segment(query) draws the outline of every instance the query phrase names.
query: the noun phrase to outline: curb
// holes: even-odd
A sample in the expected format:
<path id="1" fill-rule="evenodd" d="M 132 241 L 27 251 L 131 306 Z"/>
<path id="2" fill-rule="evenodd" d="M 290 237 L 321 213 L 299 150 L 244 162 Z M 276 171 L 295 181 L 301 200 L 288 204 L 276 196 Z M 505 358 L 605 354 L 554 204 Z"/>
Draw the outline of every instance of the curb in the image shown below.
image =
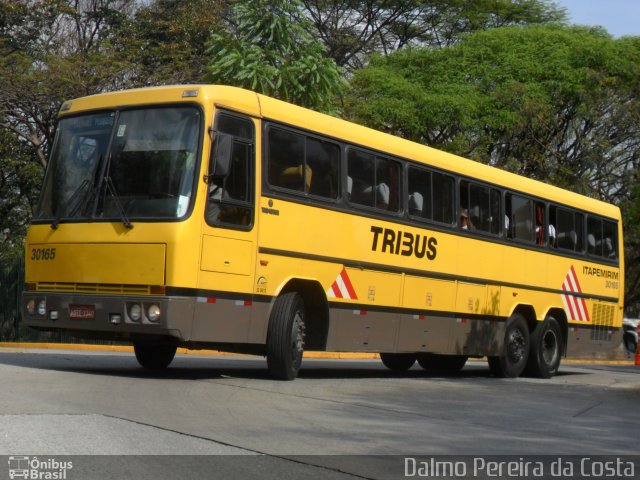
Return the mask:
<path id="1" fill-rule="evenodd" d="M 133 347 L 129 346 L 78 344 L 44 343 L 23 342 L 0 342 L 0 348 L 29 349 L 69 350 L 88 351 L 121 352 L 128 352 L 133 353 Z M 304 358 L 327 359 L 379 359 L 379 353 L 354 352 L 305 352 Z M 605 360 L 583 359 L 573 358 L 575 359 L 563 359 L 562 364 L 591 364 L 614 365 L 634 365 L 633 359 L 623 360 Z M 245 356 L 247 355 L 219 351 L 215 350 L 192 350 L 184 348 L 178 348 L 177 353 L 184 355 L 205 355 L 228 356 Z M 485 361 L 485 359 L 469 359 L 475 361 Z"/>
<path id="2" fill-rule="evenodd" d="M 101 345 L 81 344 L 42 343 L 24 342 L 0 342 L 0 348 L 29 349 L 71 350 L 86 351 L 127 352 L 133 353 L 133 346 Z M 331 359 L 379 359 L 379 354 L 375 353 L 349 352 L 305 352 L 305 358 Z M 212 355 L 245 356 L 241 354 L 225 352 L 214 350 L 192 350 L 184 348 L 178 348 L 176 353 L 186 355 Z"/>

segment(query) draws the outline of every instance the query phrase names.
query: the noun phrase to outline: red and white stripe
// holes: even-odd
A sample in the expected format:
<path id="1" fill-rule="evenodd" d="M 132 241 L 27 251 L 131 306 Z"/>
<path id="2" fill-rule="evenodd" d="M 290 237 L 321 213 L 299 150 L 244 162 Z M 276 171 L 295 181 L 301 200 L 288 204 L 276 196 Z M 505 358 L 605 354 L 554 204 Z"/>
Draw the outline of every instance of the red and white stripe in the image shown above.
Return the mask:
<path id="1" fill-rule="evenodd" d="M 572 320 L 583 321 L 587 322 L 590 320 L 585 298 L 575 296 L 570 294 L 561 294 L 565 310 Z M 562 290 L 566 292 L 575 293 L 582 293 L 574 267 L 572 265 L 562 285 Z"/>
<path id="2" fill-rule="evenodd" d="M 349 299 L 353 300 L 358 299 L 350 279 L 344 266 L 342 270 L 330 287 L 326 291 L 327 295 L 332 298 Z"/>
<path id="3" fill-rule="evenodd" d="M 197 297 L 197 302 L 200 303 L 206 303 L 213 304 L 217 302 L 217 300 L 216 298 L 206 297 Z"/>

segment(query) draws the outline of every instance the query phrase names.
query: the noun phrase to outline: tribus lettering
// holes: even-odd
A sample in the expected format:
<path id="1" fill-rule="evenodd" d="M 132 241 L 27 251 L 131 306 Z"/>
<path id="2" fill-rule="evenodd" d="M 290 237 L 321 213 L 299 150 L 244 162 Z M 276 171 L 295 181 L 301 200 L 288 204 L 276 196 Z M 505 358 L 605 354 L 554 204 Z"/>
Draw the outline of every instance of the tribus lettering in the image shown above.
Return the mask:
<path id="1" fill-rule="evenodd" d="M 437 253 L 437 239 L 434 237 L 428 237 L 424 235 L 418 235 L 408 232 L 399 230 L 397 231 L 390 229 L 375 226 L 371 226 L 371 231 L 373 234 L 372 251 L 380 251 L 383 253 L 389 253 L 397 255 L 408 256 L 414 255 L 418 258 L 426 258 L 430 260 L 435 260 Z"/>

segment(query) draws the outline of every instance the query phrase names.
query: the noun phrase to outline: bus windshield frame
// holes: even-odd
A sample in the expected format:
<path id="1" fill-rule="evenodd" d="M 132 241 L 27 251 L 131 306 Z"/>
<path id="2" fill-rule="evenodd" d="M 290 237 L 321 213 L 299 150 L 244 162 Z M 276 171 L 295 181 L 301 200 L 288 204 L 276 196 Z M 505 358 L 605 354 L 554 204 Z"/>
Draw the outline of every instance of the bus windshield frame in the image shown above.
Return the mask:
<path id="1" fill-rule="evenodd" d="M 96 111 L 61 117 L 59 120 L 39 203 L 32 223 L 51 223 L 55 229 L 59 223 L 98 221 L 112 222 L 117 221 L 181 221 L 188 217 L 192 211 L 200 166 L 203 135 L 204 112 L 197 105 L 182 103 Z"/>

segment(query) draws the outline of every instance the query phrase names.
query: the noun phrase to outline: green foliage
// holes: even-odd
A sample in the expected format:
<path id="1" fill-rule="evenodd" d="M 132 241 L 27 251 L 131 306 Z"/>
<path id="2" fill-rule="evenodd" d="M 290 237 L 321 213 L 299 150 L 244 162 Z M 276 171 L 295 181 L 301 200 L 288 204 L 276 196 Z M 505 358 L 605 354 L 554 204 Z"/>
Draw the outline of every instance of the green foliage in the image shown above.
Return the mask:
<path id="1" fill-rule="evenodd" d="M 315 28 L 316 34 L 327 47 L 328 53 L 338 64 L 352 70 L 362 67 L 366 62 L 368 56 L 375 52 L 389 54 L 395 50 L 410 46 L 422 46 L 438 48 L 450 45 L 458 41 L 465 33 L 503 26 L 554 23 L 562 23 L 565 19 L 564 10 L 557 7 L 554 2 L 547 0 L 387 0 L 372 0 L 365 2 L 354 0 L 302 0 L 307 14 Z"/>
<path id="2" fill-rule="evenodd" d="M 157 0 L 140 7 L 119 31 L 117 47 L 130 62 L 130 73 L 127 84 L 137 86 L 188 83 L 204 83 L 210 56 L 206 53 L 208 40 L 212 31 L 222 28 L 222 19 L 227 3 L 220 0 Z"/>
<path id="3" fill-rule="evenodd" d="M 640 38 L 612 39 L 604 30 L 553 26 L 531 26 L 498 28 L 470 34 L 454 46 L 442 49 L 407 49 L 385 57 L 374 57 L 369 67 L 356 72 L 346 103 L 348 114 L 355 120 L 386 131 L 588 195 L 625 206 L 637 181 L 640 168 Z M 629 266 L 640 257 L 640 250 L 627 244 L 627 262 Z M 627 234 L 638 225 L 626 221 Z"/>
<path id="4" fill-rule="evenodd" d="M 630 172 L 634 186 L 630 193 L 629 198 L 624 201 L 621 206 L 623 213 L 623 219 L 625 239 L 625 266 L 626 270 L 625 281 L 625 301 L 626 307 L 625 311 L 628 316 L 634 318 L 640 317 L 640 171 Z"/>
<path id="5" fill-rule="evenodd" d="M 31 152 L 24 142 L 19 141 L 7 131 L 0 130 L 0 220 L 0 265 L 5 265 L 14 259 L 23 257 L 23 239 L 26 232 L 26 225 L 31 217 L 32 207 L 36 202 L 42 178 L 42 170 L 31 158 Z"/>
<path id="6" fill-rule="evenodd" d="M 208 51 L 213 59 L 210 65 L 209 78 L 212 82 L 233 85 L 250 89 L 294 103 L 323 111 L 334 112 L 344 84 L 340 70 L 331 59 L 325 56 L 322 44 L 314 40 L 307 31 L 308 24 L 299 14 L 300 1 L 274 0 L 253 0 L 234 4 L 231 14 L 233 24 L 228 30 L 212 35 Z"/>

